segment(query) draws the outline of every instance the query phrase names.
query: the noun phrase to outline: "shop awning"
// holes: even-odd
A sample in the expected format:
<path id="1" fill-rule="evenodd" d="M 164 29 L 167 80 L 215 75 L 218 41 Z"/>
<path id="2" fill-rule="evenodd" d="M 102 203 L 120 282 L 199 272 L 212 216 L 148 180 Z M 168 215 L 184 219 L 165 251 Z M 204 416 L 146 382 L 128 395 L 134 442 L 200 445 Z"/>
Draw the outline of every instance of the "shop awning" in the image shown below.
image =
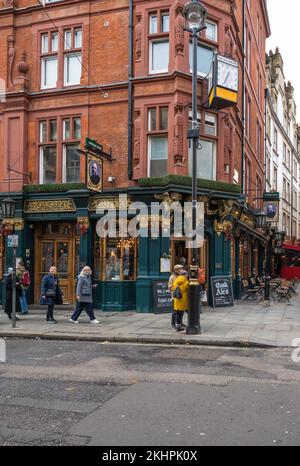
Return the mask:
<path id="1" fill-rule="evenodd" d="M 240 228 L 251 236 L 255 237 L 257 239 L 262 242 L 266 243 L 267 242 L 267 238 L 251 228 L 243 223 L 239 221 L 237 221 L 237 224 L 239 228 Z"/>
<path id="2" fill-rule="evenodd" d="M 283 243 L 282 245 L 282 249 L 283 248 L 286 250 L 291 250 L 300 252 L 300 246 L 291 245 L 286 243 Z"/>

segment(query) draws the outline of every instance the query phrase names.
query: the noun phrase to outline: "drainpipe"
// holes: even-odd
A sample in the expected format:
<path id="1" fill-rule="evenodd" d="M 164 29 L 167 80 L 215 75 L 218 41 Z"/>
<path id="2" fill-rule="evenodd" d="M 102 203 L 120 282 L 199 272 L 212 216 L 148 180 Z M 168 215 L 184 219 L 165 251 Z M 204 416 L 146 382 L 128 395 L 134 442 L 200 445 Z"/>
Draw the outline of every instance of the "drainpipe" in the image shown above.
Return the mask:
<path id="1" fill-rule="evenodd" d="M 265 100 L 264 117 L 265 124 L 264 141 L 264 190 L 266 193 L 267 189 L 267 104 L 269 92 L 267 88 L 265 90 L 265 97 L 264 102 Z"/>
<path id="2" fill-rule="evenodd" d="M 245 188 L 244 178 L 245 166 L 245 123 L 246 119 L 245 110 L 245 72 L 246 58 L 245 54 L 246 44 L 246 33 L 245 35 L 246 27 L 246 0 L 243 0 L 242 13 L 243 31 L 242 36 L 243 50 L 242 83 L 242 143 L 241 166 L 241 194 L 244 194 Z M 241 271 L 239 267 L 239 260 L 241 252 L 240 247 L 240 238 L 236 237 L 235 242 L 235 271 L 236 275 L 235 280 L 235 299 L 241 299 L 242 282 Z"/>
<path id="3" fill-rule="evenodd" d="M 134 30 L 133 23 L 133 0 L 129 0 L 129 64 L 128 87 L 128 179 L 132 180 L 133 175 L 133 171 L 132 156 L 133 158 L 132 149 L 133 122 L 132 120 L 133 102 L 133 68 L 133 28 Z"/>
<path id="4" fill-rule="evenodd" d="M 245 102 L 245 96 L 246 98 L 245 91 L 246 90 L 245 83 L 245 72 L 246 58 L 245 54 L 246 46 L 246 0 L 243 0 L 242 16 L 243 26 L 243 32 L 242 36 L 243 46 L 243 56 L 242 79 L 242 118 L 243 128 L 242 145 L 241 168 L 241 194 L 244 194 L 245 187 L 244 184 L 245 156 L 245 124 L 246 118 L 245 109 L 246 111 Z"/>

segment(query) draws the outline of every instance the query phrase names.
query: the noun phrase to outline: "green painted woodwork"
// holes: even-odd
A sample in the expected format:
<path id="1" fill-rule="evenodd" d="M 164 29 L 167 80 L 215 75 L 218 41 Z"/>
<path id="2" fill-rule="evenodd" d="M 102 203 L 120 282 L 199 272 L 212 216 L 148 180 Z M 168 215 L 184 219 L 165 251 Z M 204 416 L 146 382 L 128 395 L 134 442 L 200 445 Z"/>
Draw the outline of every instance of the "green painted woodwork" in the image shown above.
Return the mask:
<path id="1" fill-rule="evenodd" d="M 95 307 L 100 309 L 103 311 L 115 311 L 120 312 L 124 311 L 135 310 L 135 282 L 115 282 L 112 281 L 108 282 L 100 282 L 100 283 L 96 292 L 95 301 Z"/>
<path id="2" fill-rule="evenodd" d="M 240 239 L 237 237 L 235 237 L 235 278 L 233 283 L 234 291 L 234 298 L 236 299 L 240 299 L 241 297 L 242 284 L 241 280 L 240 265 Z"/>

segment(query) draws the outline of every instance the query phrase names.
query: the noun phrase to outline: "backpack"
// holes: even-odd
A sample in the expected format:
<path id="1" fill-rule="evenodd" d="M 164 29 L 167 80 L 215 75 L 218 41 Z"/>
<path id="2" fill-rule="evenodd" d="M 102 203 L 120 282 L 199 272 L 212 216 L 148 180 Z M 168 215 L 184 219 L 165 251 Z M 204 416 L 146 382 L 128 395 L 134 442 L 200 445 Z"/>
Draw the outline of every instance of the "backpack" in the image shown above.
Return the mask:
<path id="1" fill-rule="evenodd" d="M 31 282 L 30 277 L 30 275 L 28 271 L 25 271 L 23 274 L 21 281 L 21 285 L 26 286 L 30 286 Z"/>

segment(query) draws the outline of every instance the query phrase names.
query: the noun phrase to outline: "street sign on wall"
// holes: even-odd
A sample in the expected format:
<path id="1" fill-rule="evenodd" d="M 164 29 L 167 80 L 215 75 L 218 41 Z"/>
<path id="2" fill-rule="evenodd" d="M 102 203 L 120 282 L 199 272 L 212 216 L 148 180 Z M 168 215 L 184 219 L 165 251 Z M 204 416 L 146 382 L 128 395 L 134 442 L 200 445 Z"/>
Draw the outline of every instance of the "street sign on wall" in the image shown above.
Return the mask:
<path id="1" fill-rule="evenodd" d="M 7 247 L 13 248 L 17 248 L 18 246 L 18 235 L 8 235 L 7 238 Z"/>
<path id="2" fill-rule="evenodd" d="M 95 154 L 102 156 L 103 152 L 103 147 L 102 145 L 97 143 L 95 140 L 88 138 L 86 138 L 86 141 L 85 146 L 87 150 L 89 150 Z"/>

